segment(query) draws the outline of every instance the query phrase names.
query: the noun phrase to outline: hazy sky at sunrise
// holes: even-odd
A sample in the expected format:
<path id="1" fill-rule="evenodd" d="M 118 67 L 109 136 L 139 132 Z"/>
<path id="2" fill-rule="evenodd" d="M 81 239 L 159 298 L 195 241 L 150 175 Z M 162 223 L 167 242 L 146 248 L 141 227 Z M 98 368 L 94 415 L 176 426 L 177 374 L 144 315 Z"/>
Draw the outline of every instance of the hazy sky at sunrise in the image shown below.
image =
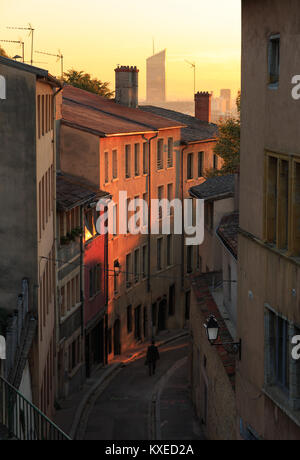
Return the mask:
<path id="1" fill-rule="evenodd" d="M 17 40 L 21 37 L 26 43 L 26 60 L 30 60 L 30 40 L 26 31 L 8 30 L 5 26 L 25 26 L 30 22 L 35 29 L 35 49 L 56 54 L 59 48 L 65 56 L 65 70 L 72 68 L 84 70 L 101 79 L 111 83 L 111 88 L 114 89 L 114 68 L 118 65 L 136 65 L 140 70 L 140 99 L 145 98 L 146 78 L 146 58 L 152 54 L 152 40 L 154 36 L 156 52 L 167 48 L 167 100 L 191 99 L 193 95 L 193 71 L 184 60 L 195 61 L 197 66 L 196 89 L 212 91 L 218 96 L 220 88 L 231 88 L 235 93 L 240 87 L 240 0 L 74 0 L 52 0 L 48 3 L 37 0 L 0 0 L 0 39 Z M 35 65 L 48 69 L 53 75 L 60 75 L 60 66 L 55 58 L 35 54 L 36 61 L 43 61 Z M 10 55 L 21 54 L 21 49 L 16 45 L 0 43 Z"/>

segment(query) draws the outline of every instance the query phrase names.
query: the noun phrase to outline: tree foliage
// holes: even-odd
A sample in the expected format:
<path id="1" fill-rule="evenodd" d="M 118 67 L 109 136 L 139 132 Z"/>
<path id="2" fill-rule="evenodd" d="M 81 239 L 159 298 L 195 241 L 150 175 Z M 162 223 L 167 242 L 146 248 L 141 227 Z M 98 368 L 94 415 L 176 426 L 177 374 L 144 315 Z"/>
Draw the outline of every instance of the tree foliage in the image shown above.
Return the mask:
<path id="1" fill-rule="evenodd" d="M 108 98 L 112 98 L 114 94 L 110 89 L 108 82 L 103 82 L 96 78 L 92 78 L 90 74 L 72 69 L 65 73 L 64 74 L 64 82 L 70 85 L 99 95 Z"/>
<path id="2" fill-rule="evenodd" d="M 8 54 L 6 52 L 1 46 L 0 44 L 0 56 L 2 56 L 8 58 L 9 58 Z"/>
<path id="3" fill-rule="evenodd" d="M 236 102 L 238 113 L 238 117 L 233 119 L 233 117 L 219 123 L 218 128 L 219 134 L 217 143 L 214 149 L 214 153 L 224 160 L 224 164 L 220 170 L 208 170 L 206 173 L 206 177 L 211 177 L 236 173 L 239 169 L 240 155 L 240 91 L 239 93 Z"/>

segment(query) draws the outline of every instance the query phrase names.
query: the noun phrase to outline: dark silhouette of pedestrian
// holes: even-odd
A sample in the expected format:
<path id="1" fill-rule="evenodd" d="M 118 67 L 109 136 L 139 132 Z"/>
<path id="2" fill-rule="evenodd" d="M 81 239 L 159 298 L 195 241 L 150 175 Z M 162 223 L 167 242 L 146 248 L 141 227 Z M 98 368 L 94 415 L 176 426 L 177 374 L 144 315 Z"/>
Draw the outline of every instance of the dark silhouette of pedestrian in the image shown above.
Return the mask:
<path id="1" fill-rule="evenodd" d="M 158 349 L 155 345 L 155 341 L 153 340 L 152 339 L 152 343 L 148 348 L 147 353 L 146 360 L 145 364 L 148 365 L 149 369 L 149 376 L 154 375 L 155 373 L 156 365 L 156 361 L 159 360 L 160 356 L 159 355 Z"/>

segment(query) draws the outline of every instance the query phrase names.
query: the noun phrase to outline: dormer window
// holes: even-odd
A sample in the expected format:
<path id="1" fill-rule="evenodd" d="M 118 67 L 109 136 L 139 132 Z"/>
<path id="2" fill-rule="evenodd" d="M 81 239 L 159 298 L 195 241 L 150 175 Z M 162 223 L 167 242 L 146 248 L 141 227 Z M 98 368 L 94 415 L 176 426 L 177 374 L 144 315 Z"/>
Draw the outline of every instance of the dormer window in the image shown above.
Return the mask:
<path id="1" fill-rule="evenodd" d="M 0 99 L 5 100 L 6 98 L 6 80 L 4 76 L 0 75 Z"/>

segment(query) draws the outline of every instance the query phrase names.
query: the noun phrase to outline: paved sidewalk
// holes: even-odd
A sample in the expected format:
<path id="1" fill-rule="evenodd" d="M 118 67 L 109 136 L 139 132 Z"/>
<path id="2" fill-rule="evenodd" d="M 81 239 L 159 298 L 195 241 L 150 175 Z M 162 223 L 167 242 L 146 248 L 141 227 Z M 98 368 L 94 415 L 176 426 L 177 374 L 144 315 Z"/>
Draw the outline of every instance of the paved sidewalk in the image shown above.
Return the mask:
<path id="1" fill-rule="evenodd" d="M 57 411 L 53 421 L 65 432 L 73 438 L 85 407 L 88 402 L 91 395 L 95 392 L 97 387 L 105 385 L 105 380 L 110 381 L 114 374 L 122 366 L 141 358 L 146 352 L 149 342 L 148 340 L 146 342 L 138 344 L 121 355 L 116 357 L 109 365 L 98 367 L 94 372 L 91 378 L 87 379 L 81 390 L 65 400 L 59 401 L 61 409 Z M 156 344 L 158 347 L 172 341 L 189 334 L 189 330 L 181 329 L 182 330 L 168 331 L 162 331 L 156 338 Z"/>

